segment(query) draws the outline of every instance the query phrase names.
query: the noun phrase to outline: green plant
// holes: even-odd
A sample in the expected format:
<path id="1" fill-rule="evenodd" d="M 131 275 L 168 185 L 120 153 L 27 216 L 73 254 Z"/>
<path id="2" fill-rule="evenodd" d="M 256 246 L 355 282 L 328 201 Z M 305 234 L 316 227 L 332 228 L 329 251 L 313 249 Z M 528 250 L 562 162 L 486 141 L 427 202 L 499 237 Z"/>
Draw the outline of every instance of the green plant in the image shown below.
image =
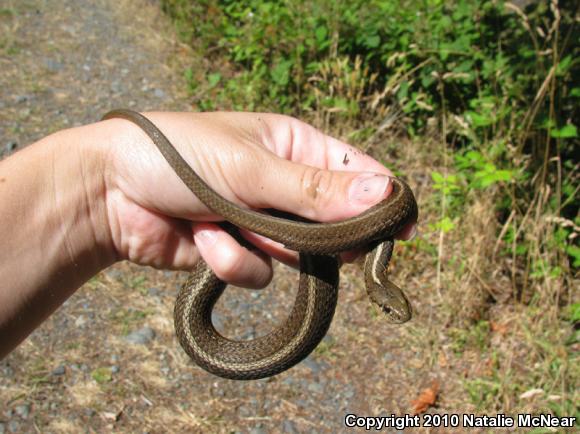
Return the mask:
<path id="1" fill-rule="evenodd" d="M 534 388 L 561 393 L 562 401 L 543 401 L 538 408 L 570 414 L 574 387 L 570 361 L 574 356 L 562 342 L 576 342 L 578 293 L 573 291 L 580 263 L 578 201 L 579 179 L 577 155 L 580 58 L 577 3 L 570 0 L 530 2 L 524 10 L 510 2 L 465 0 L 445 1 L 341 0 L 333 2 L 296 0 L 202 0 L 198 2 L 162 0 L 163 7 L 174 18 L 183 35 L 210 60 L 204 78 L 186 71 L 192 97 L 202 110 L 215 108 L 276 111 L 298 116 L 331 133 L 362 146 L 383 163 L 399 157 L 399 147 L 382 146 L 384 136 L 406 136 L 429 145 L 419 148 L 434 160 L 426 169 L 431 176 L 429 197 L 424 200 L 420 216 L 430 222 L 427 235 L 408 244 L 437 258 L 436 297 L 448 317 L 453 350 L 457 355 L 471 351 L 487 353 L 494 304 L 507 304 L 527 326 L 523 333 L 529 361 L 542 368 L 527 371 L 513 384 L 512 354 L 500 348 L 492 357 L 495 365 L 488 375 L 466 381 L 465 387 L 478 409 L 512 408 L 522 392 Z M 458 332 L 457 324 L 470 327 Z"/>
<path id="2" fill-rule="evenodd" d="M 112 381 L 112 376 L 111 369 L 107 367 L 102 367 L 94 369 L 91 373 L 91 377 L 99 384 L 104 384 L 109 382 Z"/>

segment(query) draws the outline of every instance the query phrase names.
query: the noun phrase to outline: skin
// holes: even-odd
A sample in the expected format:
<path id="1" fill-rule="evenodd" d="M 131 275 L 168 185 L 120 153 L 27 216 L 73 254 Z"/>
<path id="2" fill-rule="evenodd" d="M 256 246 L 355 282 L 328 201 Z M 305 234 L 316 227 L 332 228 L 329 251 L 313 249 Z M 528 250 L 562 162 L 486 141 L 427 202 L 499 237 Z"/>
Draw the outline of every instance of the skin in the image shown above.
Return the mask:
<path id="1" fill-rule="evenodd" d="M 0 162 L 0 346 L 0 358 L 6 356 L 78 288 L 95 274 L 118 261 L 125 260 L 158 268 L 191 270 L 201 255 L 221 280 L 240 286 L 261 289 L 272 279 L 271 256 L 296 267 L 297 255 L 276 243 L 251 233 L 243 233 L 260 251 L 248 251 L 212 222 L 221 220 L 202 205 L 181 182 L 145 134 L 132 123 L 118 118 L 54 133 Z M 294 118 L 272 114 L 240 113 L 160 113 L 145 113 L 165 134 L 192 167 L 222 196 L 247 208 L 275 208 L 322 222 L 341 220 L 358 214 L 388 196 L 390 171 L 370 157 Z M 409 225 L 399 237 L 407 240 L 414 232 L 414 225 Z M 346 252 L 342 260 L 354 260 L 358 252 Z"/>

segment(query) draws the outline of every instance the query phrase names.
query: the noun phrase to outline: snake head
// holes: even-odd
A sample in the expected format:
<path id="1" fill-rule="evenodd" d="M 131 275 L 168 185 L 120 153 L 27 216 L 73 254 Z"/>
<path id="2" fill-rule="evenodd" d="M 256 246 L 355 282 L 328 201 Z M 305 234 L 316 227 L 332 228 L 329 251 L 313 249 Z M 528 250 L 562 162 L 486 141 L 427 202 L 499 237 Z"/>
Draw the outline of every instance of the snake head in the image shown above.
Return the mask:
<path id="1" fill-rule="evenodd" d="M 404 323 L 410 320 L 412 316 L 412 307 L 401 289 L 389 281 L 379 284 L 366 285 L 370 300 L 377 305 L 385 314 L 389 322 L 394 323 Z"/>

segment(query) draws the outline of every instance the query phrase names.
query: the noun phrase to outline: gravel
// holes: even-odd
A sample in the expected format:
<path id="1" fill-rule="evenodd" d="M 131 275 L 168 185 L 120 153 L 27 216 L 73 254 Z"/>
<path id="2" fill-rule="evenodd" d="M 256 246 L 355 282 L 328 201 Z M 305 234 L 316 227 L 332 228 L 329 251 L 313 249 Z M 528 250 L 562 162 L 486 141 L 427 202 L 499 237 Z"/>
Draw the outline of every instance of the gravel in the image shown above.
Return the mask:
<path id="1" fill-rule="evenodd" d="M 15 407 L 15 413 L 23 419 L 27 419 L 30 413 L 30 405 L 26 404 L 22 404 Z"/>
<path id="2" fill-rule="evenodd" d="M 19 422 L 13 420 L 8 423 L 8 428 L 9 432 L 14 433 L 19 433 L 20 431 L 20 426 L 21 426 Z"/>
<path id="3" fill-rule="evenodd" d="M 160 289 L 157 287 L 150 287 L 148 290 L 148 295 L 151 296 L 160 296 L 162 293 L 161 289 Z"/>
<path id="4" fill-rule="evenodd" d="M 51 374 L 55 376 L 60 376 L 65 374 L 66 372 L 65 366 L 64 365 L 60 365 L 52 371 Z"/>
<path id="5" fill-rule="evenodd" d="M 177 432 L 188 432 L 194 420 L 214 432 L 287 432 L 342 432 L 341 407 L 372 416 L 374 405 L 383 405 L 398 413 L 406 411 L 410 394 L 430 368 L 420 371 L 421 353 L 403 353 L 397 329 L 373 322 L 367 315 L 368 302 L 359 302 L 344 276 L 339 306 L 331 331 L 337 342 L 325 340 L 327 350 L 306 359 L 287 373 L 263 381 L 241 382 L 220 379 L 197 368 L 179 347 L 172 324 L 174 298 L 185 277 L 168 271 L 158 271 L 122 262 L 108 268 L 79 290 L 16 350 L 0 363 L 0 403 L 11 402 L 17 391 L 23 389 L 29 406 L 27 419 L 13 411 L 0 417 L 0 432 L 57 432 L 60 419 L 76 433 L 88 426 L 96 432 L 162 432 L 167 425 Z M 161 110 L 197 111 L 196 101 L 185 94 L 184 68 L 192 68 L 199 79 L 222 64 L 198 57 L 179 42 L 171 25 L 158 10 L 158 2 L 146 0 L 29 0 L 8 3 L 18 11 L 12 17 L 0 19 L 0 35 L 18 43 L 19 53 L 9 57 L 0 52 L 0 103 L 2 110 L 0 153 L 4 154 L 9 141 L 11 152 L 57 130 L 94 121 L 113 107 L 131 107 L 138 111 Z M 277 271 L 273 290 L 263 292 L 227 291 L 213 322 L 238 339 L 244 332 L 263 336 L 291 310 L 296 283 L 296 271 Z M 106 366 L 120 373 L 110 384 L 98 385 L 89 377 L 92 368 Z M 116 427 L 93 410 L 126 404 Z M 128 285 L 137 273 L 146 277 L 145 297 Z M 162 417 L 140 405 L 140 395 L 151 401 Z M 144 317 L 119 315 L 130 307 L 143 313 Z M 381 354 L 394 354 L 389 364 L 381 363 Z M 158 360 L 159 351 L 168 351 L 165 361 Z M 408 366 L 412 366 L 413 378 L 404 375 Z"/>
<path id="6" fill-rule="evenodd" d="M 18 143 L 16 141 L 12 140 L 11 140 L 7 142 L 5 146 L 5 152 L 8 153 L 12 152 L 13 151 L 18 147 Z"/>
<path id="7" fill-rule="evenodd" d="M 298 432 L 295 423 L 289 420 L 285 420 L 282 425 L 282 429 L 284 433 L 289 434 L 297 434 Z"/>
<path id="8" fill-rule="evenodd" d="M 156 335 L 155 331 L 151 328 L 146 326 L 140 329 L 134 331 L 128 335 L 124 339 L 128 342 L 134 344 L 139 344 L 143 345 L 147 344 L 153 340 Z"/>

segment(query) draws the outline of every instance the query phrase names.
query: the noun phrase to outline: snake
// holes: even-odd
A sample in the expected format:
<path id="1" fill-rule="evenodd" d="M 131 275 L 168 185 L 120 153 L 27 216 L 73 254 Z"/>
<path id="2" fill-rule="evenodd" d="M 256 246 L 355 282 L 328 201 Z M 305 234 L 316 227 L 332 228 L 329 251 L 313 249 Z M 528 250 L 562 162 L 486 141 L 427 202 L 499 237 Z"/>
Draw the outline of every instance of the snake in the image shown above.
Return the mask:
<path id="1" fill-rule="evenodd" d="M 290 219 L 241 207 L 219 195 L 194 171 L 162 132 L 148 118 L 137 112 L 126 109 L 117 109 L 106 113 L 102 119 L 121 118 L 134 123 L 146 133 L 173 170 L 189 190 L 210 210 L 224 219 L 223 223 L 251 231 L 283 244 L 286 248 L 299 252 L 300 278 L 294 304 L 286 320 L 266 335 L 250 340 L 235 340 L 225 337 L 216 330 L 212 322 L 212 310 L 227 286 L 202 259 L 198 261 L 178 293 L 174 309 L 174 325 L 177 338 L 185 353 L 200 367 L 211 373 L 224 378 L 236 380 L 253 380 L 277 375 L 299 363 L 313 351 L 325 336 L 331 324 L 338 300 L 339 268 L 338 254 L 345 250 L 364 248 L 368 251 L 364 259 L 364 280 L 369 298 L 384 314 L 389 323 L 404 323 L 412 317 L 411 304 L 401 289 L 389 280 L 387 270 L 393 251 L 394 237 L 406 225 L 417 220 L 418 208 L 413 192 L 404 180 L 391 176 L 392 192 L 387 198 L 357 216 L 341 221 L 326 223 L 313 222 L 298 218 Z"/>

